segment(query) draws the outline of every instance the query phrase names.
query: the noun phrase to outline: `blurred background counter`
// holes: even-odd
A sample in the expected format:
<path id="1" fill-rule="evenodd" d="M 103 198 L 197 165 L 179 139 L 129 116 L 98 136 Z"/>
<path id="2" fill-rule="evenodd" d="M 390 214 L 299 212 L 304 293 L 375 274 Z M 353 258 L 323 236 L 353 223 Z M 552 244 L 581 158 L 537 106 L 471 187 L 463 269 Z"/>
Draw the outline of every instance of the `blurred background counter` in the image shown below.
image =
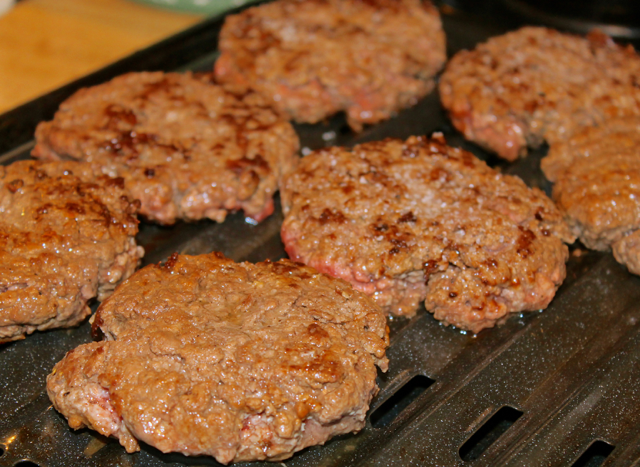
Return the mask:
<path id="1" fill-rule="evenodd" d="M 0 18 L 0 114 L 56 88 L 184 29 L 203 19 L 203 15 L 170 11 L 125 0 L 22 0 Z"/>

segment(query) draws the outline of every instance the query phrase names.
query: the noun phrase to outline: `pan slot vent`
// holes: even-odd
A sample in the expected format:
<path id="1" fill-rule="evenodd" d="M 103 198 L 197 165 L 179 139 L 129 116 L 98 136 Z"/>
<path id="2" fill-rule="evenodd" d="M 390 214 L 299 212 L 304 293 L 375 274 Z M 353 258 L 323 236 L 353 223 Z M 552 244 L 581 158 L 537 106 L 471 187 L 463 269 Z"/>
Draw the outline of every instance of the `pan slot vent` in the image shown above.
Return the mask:
<path id="1" fill-rule="evenodd" d="M 370 421 L 374 428 L 380 428 L 388 426 L 414 401 L 429 387 L 435 382 L 434 380 L 422 375 L 417 375 L 402 386 L 371 414 Z"/>
<path id="2" fill-rule="evenodd" d="M 14 467 L 40 467 L 39 464 L 33 462 L 28 460 L 22 460 L 24 461 L 20 461 L 14 464 Z"/>
<path id="3" fill-rule="evenodd" d="M 477 459 L 524 414 L 522 412 L 511 407 L 504 406 L 486 422 L 463 444 L 459 451 L 459 455 L 463 461 L 468 462 Z"/>
<path id="4" fill-rule="evenodd" d="M 582 455 L 571 467 L 597 467 L 603 464 L 604 462 L 614 449 L 615 447 L 601 440 L 597 440 L 590 445 L 589 447 Z"/>

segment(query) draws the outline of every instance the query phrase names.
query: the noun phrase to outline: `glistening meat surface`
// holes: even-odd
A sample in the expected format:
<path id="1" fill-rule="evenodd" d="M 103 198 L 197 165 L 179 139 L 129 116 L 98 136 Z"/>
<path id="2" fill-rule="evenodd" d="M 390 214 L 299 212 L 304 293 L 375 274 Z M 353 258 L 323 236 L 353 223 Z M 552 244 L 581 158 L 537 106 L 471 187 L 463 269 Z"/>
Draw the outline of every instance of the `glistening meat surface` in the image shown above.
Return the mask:
<path id="1" fill-rule="evenodd" d="M 215 65 L 216 79 L 237 92 L 253 89 L 268 98 L 273 106 L 299 122 L 316 123 L 340 111 L 345 111 L 350 125 L 357 130 L 368 124 L 390 118 L 394 112 L 414 104 L 434 87 L 434 77 L 446 61 L 445 38 L 437 9 L 429 2 L 418 0 L 313 0 L 309 1 L 281 0 L 245 10 L 227 18 L 220 35 L 221 55 Z"/>
<path id="2" fill-rule="evenodd" d="M 422 301 L 438 320 L 475 332 L 504 320 L 509 313 L 546 308 L 564 278 L 568 247 L 562 243 L 574 240 L 558 209 L 540 190 L 528 188 L 519 178 L 500 174 L 466 151 L 447 146 L 441 134 L 432 138 L 412 137 L 405 141 L 391 139 L 358 145 L 352 149 L 336 147 L 318 151 L 306 156 L 285 181 L 282 192 L 285 216 L 281 238 L 290 257 L 350 282 L 358 289 L 370 294 L 386 310 L 397 315 L 413 315 Z"/>
<path id="3" fill-rule="evenodd" d="M 130 276 L 138 265 L 143 254 L 142 248 L 136 245 L 135 236 L 139 229 L 136 215 L 139 205 L 124 188 L 122 179 L 113 179 L 103 175 L 95 176 L 88 164 L 68 161 L 46 163 L 35 161 L 20 161 L 0 168 L 0 342 L 21 339 L 35 331 L 77 325 L 90 314 L 89 301 L 95 297 L 104 300 L 120 281 Z"/>
<path id="4" fill-rule="evenodd" d="M 610 119 L 595 127 L 586 127 L 564 141 L 551 145 L 549 155 L 542 160 L 541 165 L 546 177 L 555 182 L 553 196 L 573 231 L 587 247 L 599 250 L 612 249 L 617 260 L 628 267 L 631 272 L 640 275 L 640 117 Z"/>
<path id="5" fill-rule="evenodd" d="M 544 141 L 552 144 L 563 140 L 581 127 L 594 125 L 616 116 L 640 115 L 640 58 L 632 46 L 618 46 L 610 38 L 596 31 L 585 38 L 538 27 L 525 27 L 516 31 L 492 38 L 470 51 L 460 51 L 449 61 L 439 83 L 441 100 L 456 127 L 469 139 L 511 161 L 526 154 L 527 148 L 540 146 Z"/>
<path id="6" fill-rule="evenodd" d="M 151 220 L 163 224 L 173 224 L 177 219 L 196 220 L 207 218 L 222 222 L 229 211 L 243 210 L 247 216 L 259 221 L 273 213 L 273 198 L 281 175 L 297 161 L 298 138 L 291 125 L 269 108 L 263 99 L 251 93 L 241 97 L 233 96 L 209 81 L 209 76 L 196 77 L 190 74 L 145 72 L 127 74 L 100 85 L 81 90 L 62 103 L 53 120 L 39 124 L 36 131 L 36 145 L 32 153 L 34 157 L 47 160 L 72 159 L 88 161 L 98 171 L 109 175 L 122 177 L 133 196 L 141 201 L 141 214 Z"/>
<path id="7" fill-rule="evenodd" d="M 66 416 L 72 429 L 87 426 L 107 436 L 116 436 L 129 453 L 139 449 L 139 439 L 165 452 L 176 451 L 188 455 L 212 455 L 221 463 L 257 460 L 281 460 L 310 445 L 321 444 L 332 436 L 361 430 L 371 399 L 376 392 L 376 365 L 386 371 L 388 335 L 384 314 L 372 300 L 343 281 L 319 273 L 313 269 L 287 260 L 254 264 L 234 262 L 217 253 L 198 256 L 173 256 L 163 265 L 147 266 L 129 279 L 98 309 L 92 328 L 106 340 L 79 346 L 58 363 L 46 383 L 53 405 Z"/>

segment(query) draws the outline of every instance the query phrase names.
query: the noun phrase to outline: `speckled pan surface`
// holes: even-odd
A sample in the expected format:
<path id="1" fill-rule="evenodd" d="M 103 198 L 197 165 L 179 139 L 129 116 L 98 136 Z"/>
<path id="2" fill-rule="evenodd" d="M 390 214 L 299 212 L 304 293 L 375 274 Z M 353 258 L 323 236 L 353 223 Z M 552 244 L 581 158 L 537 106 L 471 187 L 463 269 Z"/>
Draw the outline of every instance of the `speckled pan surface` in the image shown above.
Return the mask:
<path id="1" fill-rule="evenodd" d="M 513 317 L 504 325 L 473 336 L 442 326 L 423 309 L 412 320 L 398 319 L 391 322 L 391 345 L 388 351 L 389 372 L 379 375 L 380 392 L 373 402 L 365 430 L 356 435 L 344 435 L 321 446 L 302 451 L 282 464 L 290 467 L 333 466 L 561 466 L 584 465 L 628 466 L 640 463 L 640 307 L 640 277 L 631 275 L 608 254 L 574 248 L 568 264 L 568 278 L 547 310 Z M 26 340 L 0 346 L 0 466 L 17 467 L 100 466 L 129 466 L 142 467 L 219 465 L 212 458 L 165 455 L 144 444 L 140 452 L 130 455 L 114 440 L 104 439 L 85 429 L 75 433 L 52 407 L 45 391 L 45 377 L 65 352 L 91 339 L 87 322 L 78 328 L 37 333 Z M 276 213 L 257 226 L 247 224 L 239 213 L 221 224 L 207 221 L 164 228 L 142 223 L 138 241 L 146 249 L 145 265 L 164 260 L 173 252 L 196 254 L 218 250 L 236 261 L 274 259 L 285 256 L 279 236 L 282 217 Z M 443 131 L 450 145 L 462 145 L 506 172 L 522 176 L 529 185 L 549 189 L 539 168 L 542 151 L 510 166 L 465 143 L 448 122 L 434 93 L 393 119 L 354 135 L 340 116 L 322 125 L 297 126 L 303 147 L 313 149 L 332 144 L 348 145 L 385 138 Z M 216 18 L 175 39 L 82 81 L 87 85 L 133 69 L 209 69 L 215 57 L 215 34 L 221 24 Z M 64 93 L 54 93 L 18 111 L 0 117 L 0 134 L 9 150 L 1 159 L 3 163 L 27 157 L 31 146 L 24 138 L 36 116 L 46 120 Z M 451 53 L 518 26 L 494 16 L 486 18 L 444 12 L 443 19 Z M 487 439 L 473 443 L 492 423 L 504 432 L 490 445 Z"/>

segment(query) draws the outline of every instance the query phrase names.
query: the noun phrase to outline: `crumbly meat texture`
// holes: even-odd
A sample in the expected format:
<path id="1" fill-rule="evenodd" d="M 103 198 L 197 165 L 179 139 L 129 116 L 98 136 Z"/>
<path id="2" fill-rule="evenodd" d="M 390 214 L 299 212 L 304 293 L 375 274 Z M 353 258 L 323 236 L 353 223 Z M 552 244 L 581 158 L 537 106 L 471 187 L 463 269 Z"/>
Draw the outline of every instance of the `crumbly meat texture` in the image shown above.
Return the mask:
<path id="1" fill-rule="evenodd" d="M 61 105 L 53 120 L 39 124 L 36 130 L 36 145 L 32 153 L 34 157 L 47 160 L 68 159 L 85 160 L 103 173 L 124 178 L 126 186 L 141 203 L 141 215 L 165 225 L 180 219 L 192 221 L 207 218 L 222 222 L 229 211 L 243 210 L 247 216 L 259 221 L 273 213 L 273 197 L 281 174 L 294 165 L 297 159 L 298 139 L 291 125 L 268 107 L 263 99 L 251 93 L 241 97 L 233 96 L 210 82 L 211 75 L 195 76 L 188 74 L 145 72 L 126 74 L 104 84 L 80 90 Z"/>
<path id="2" fill-rule="evenodd" d="M 66 355 L 47 378 L 47 389 L 54 406 L 67 417 L 71 428 L 90 427 L 107 436 L 116 436 L 129 453 L 139 449 L 139 439 L 165 452 L 176 451 L 188 455 L 211 455 L 223 463 L 258 460 L 282 460 L 309 445 L 322 444 L 332 436 L 357 431 L 363 427 L 370 400 L 377 391 L 375 365 L 387 370 L 388 331 L 384 314 L 371 299 L 344 282 L 287 260 L 254 264 L 234 262 L 217 253 L 198 256 L 173 256 L 163 265 L 147 266 L 129 279 L 98 309 L 92 328 L 106 340 L 80 346 Z"/>
<path id="3" fill-rule="evenodd" d="M 542 160 L 542 167 L 548 179 L 556 182 L 553 189 L 553 198 L 564 212 L 566 219 L 574 232 L 588 248 L 600 250 L 612 249 L 617 260 L 627 266 L 632 273 L 640 275 L 640 117 L 612 119 L 597 127 L 586 127 L 566 141 L 551 146 L 548 156 Z"/>
<path id="4" fill-rule="evenodd" d="M 340 111 L 345 111 L 351 127 L 358 130 L 364 125 L 390 118 L 398 110 L 413 105 L 434 88 L 434 76 L 442 67 L 446 59 L 445 37 L 437 9 L 426 0 L 280 0 L 275 2 L 248 9 L 241 13 L 227 18 L 220 35 L 221 55 L 215 65 L 216 79 L 238 92 L 251 88 L 270 98 L 274 106 L 299 122 L 316 123 Z"/>
<path id="5" fill-rule="evenodd" d="M 130 276 L 138 265 L 143 254 L 142 248 L 136 245 L 135 236 L 138 230 L 136 215 L 139 204 L 131 201 L 121 179 L 114 179 L 104 176 L 95 177 L 88 165 L 71 161 L 46 163 L 35 161 L 20 161 L 0 168 L 0 343 L 21 339 L 35 331 L 77 325 L 90 314 L 89 300 L 97 296 L 99 300 L 105 299 L 120 281 Z"/>
<path id="6" fill-rule="evenodd" d="M 589 126 L 581 128 L 569 137 L 550 146 L 548 154 L 541 162 L 541 167 L 545 175 L 550 181 L 555 182 L 562 178 L 565 171 L 575 163 L 584 158 L 596 159 L 622 153 L 631 153 L 635 152 L 640 155 L 640 116 L 631 116 L 605 120 L 597 126 Z"/>
<path id="7" fill-rule="evenodd" d="M 299 166 L 284 182 L 282 195 L 285 217 L 282 229 L 282 238 L 290 258 L 351 282 L 355 288 L 370 294 L 385 310 L 398 315 L 412 315 L 423 300 L 427 309 L 445 323 L 475 332 L 504 320 L 509 313 L 546 308 L 564 278 L 568 248 L 562 241 L 572 242 L 573 238 L 559 211 L 540 190 L 528 188 L 520 179 L 498 173 L 468 152 L 447 146 L 442 135 L 432 137 L 412 137 L 405 141 L 391 139 L 359 145 L 350 150 L 336 147 L 317 151 L 303 158 Z"/>
<path id="8" fill-rule="evenodd" d="M 563 140 L 582 126 L 591 126 L 616 116 L 640 115 L 640 58 L 631 46 L 624 47 L 617 45 L 607 36 L 596 31 L 585 38 L 538 27 L 526 27 L 494 38 L 470 51 L 461 51 L 451 59 L 442 75 L 439 85 L 441 99 L 455 126 L 470 140 L 508 160 L 513 160 L 526 154 L 528 147 L 537 147 L 545 140 L 550 144 Z"/>

